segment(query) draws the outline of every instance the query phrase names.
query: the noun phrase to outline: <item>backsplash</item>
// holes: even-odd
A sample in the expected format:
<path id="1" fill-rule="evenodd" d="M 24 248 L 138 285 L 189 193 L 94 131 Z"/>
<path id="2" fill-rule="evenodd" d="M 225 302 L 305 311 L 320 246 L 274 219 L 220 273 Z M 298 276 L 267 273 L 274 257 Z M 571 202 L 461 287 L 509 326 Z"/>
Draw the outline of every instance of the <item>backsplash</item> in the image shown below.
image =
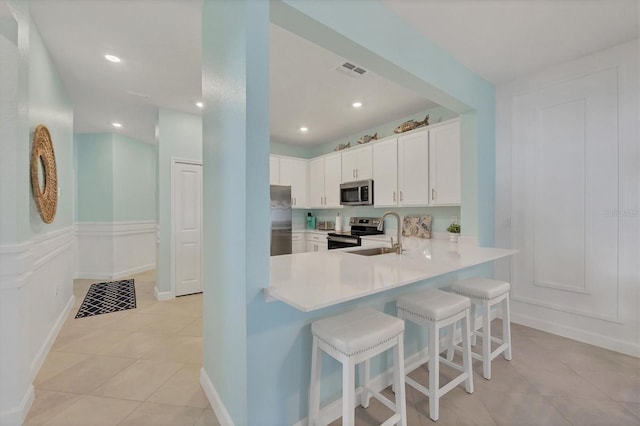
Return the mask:
<path id="1" fill-rule="evenodd" d="M 323 209 L 293 210 L 293 228 L 304 228 L 306 225 L 306 218 L 308 211 L 319 220 L 325 220 L 335 222 L 336 214 L 339 213 L 342 219 L 343 229 L 348 229 L 348 224 L 349 218 L 353 216 L 370 217 L 381 217 L 383 213 L 389 210 L 396 212 L 402 217 L 409 215 L 413 216 L 424 215 L 431 215 L 433 219 L 432 222 L 432 232 L 446 232 L 446 229 L 451 222 L 451 216 L 457 216 L 460 222 L 460 206 L 442 207 L 414 207 L 392 208 L 377 208 L 365 206 L 355 206 L 338 209 Z M 385 234 L 396 230 L 396 222 L 392 217 L 385 219 Z"/>

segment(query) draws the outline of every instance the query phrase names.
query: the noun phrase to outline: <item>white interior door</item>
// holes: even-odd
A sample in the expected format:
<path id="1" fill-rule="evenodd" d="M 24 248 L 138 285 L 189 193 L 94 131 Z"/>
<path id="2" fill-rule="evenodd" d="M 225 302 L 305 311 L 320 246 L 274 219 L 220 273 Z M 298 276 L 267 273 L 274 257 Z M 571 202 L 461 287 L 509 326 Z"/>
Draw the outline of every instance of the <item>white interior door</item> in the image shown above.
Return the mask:
<path id="1" fill-rule="evenodd" d="M 172 173 L 173 204 L 172 208 L 173 226 L 173 256 L 175 295 L 178 296 L 202 292 L 202 165 L 182 162 L 174 162 Z"/>

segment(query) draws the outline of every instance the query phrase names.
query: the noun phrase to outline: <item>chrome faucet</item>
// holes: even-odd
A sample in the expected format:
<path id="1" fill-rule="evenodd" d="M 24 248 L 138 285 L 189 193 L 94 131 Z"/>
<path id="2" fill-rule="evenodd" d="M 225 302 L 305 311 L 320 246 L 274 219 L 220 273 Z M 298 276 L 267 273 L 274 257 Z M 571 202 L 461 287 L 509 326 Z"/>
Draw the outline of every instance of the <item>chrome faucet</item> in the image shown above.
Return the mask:
<path id="1" fill-rule="evenodd" d="M 397 254 L 402 254 L 401 235 L 401 225 L 400 216 L 396 213 L 392 211 L 386 211 L 382 216 L 379 224 L 377 228 L 378 232 L 383 230 L 384 220 L 387 216 L 392 215 L 397 219 L 397 241 L 394 245 L 393 238 L 391 238 L 391 248 L 395 250 Z"/>

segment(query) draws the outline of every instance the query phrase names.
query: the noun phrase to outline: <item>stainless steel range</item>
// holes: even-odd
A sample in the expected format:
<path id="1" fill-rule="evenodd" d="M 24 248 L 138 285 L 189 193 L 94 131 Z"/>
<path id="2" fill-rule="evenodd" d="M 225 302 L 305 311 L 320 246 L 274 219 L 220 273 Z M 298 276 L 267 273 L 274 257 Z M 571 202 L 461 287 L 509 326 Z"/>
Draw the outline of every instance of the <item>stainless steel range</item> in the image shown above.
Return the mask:
<path id="1" fill-rule="evenodd" d="M 349 222 L 351 231 L 347 231 L 338 233 L 329 233 L 327 238 L 329 250 L 341 248 L 354 247 L 361 246 L 361 236 L 383 234 L 383 230 L 378 230 L 377 228 L 380 223 L 380 218 L 364 217 L 351 217 Z"/>

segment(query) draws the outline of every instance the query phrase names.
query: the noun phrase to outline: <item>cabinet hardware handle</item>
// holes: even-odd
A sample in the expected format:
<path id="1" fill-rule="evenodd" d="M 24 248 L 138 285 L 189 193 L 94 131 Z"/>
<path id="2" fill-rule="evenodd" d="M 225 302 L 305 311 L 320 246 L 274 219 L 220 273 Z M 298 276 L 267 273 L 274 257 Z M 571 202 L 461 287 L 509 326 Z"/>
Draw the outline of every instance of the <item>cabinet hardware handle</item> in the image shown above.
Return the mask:
<path id="1" fill-rule="evenodd" d="M 393 200 L 395 203 L 396 199 L 396 193 L 397 192 L 393 191 Z"/>
<path id="2" fill-rule="evenodd" d="M 352 169 L 352 177 L 354 177 L 355 179 L 356 175 L 355 169 Z"/>
<path id="3" fill-rule="evenodd" d="M 356 177 L 357 179 L 359 175 L 359 171 L 357 168 L 356 170 Z"/>
<path id="4" fill-rule="evenodd" d="M 431 197 L 433 201 L 435 198 L 435 191 L 433 188 L 431 192 L 433 193 L 431 195 L 433 196 Z"/>
<path id="5" fill-rule="evenodd" d="M 403 191 L 400 191 L 400 201 L 403 201 Z"/>

